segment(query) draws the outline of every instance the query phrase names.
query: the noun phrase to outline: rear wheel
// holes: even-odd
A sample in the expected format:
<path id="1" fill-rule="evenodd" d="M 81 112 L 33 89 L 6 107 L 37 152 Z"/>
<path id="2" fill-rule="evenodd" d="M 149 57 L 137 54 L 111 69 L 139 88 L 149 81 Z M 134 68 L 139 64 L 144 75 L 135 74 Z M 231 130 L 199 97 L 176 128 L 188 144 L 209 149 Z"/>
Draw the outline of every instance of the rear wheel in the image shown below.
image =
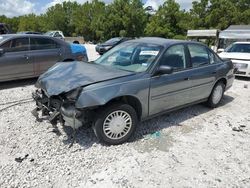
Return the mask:
<path id="1" fill-rule="evenodd" d="M 209 107 L 216 108 L 219 104 L 224 94 L 225 90 L 225 84 L 222 82 L 218 82 L 214 87 L 207 102 L 207 104 Z"/>
<path id="2" fill-rule="evenodd" d="M 135 130 L 138 120 L 136 112 L 133 107 L 127 104 L 123 104 L 119 103 L 118 104 L 114 104 L 107 107 L 101 110 L 93 126 L 93 127 L 95 134 L 100 141 L 109 145 L 114 145 L 121 144 L 125 142 L 131 137 Z"/>

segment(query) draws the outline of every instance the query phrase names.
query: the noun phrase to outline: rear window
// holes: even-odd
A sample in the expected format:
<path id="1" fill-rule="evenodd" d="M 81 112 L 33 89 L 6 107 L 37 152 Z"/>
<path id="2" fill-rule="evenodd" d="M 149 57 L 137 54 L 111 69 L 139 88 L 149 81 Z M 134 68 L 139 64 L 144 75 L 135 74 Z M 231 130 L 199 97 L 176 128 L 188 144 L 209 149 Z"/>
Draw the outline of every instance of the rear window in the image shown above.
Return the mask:
<path id="1" fill-rule="evenodd" d="M 50 49 L 54 49 L 59 47 L 59 44 L 58 44 L 53 40 L 45 38 L 31 38 L 30 41 L 31 46 L 31 50 L 39 50 Z"/>
<path id="2" fill-rule="evenodd" d="M 204 46 L 193 44 L 195 45 L 192 44 L 188 45 L 188 47 L 191 57 L 191 59 L 193 67 L 198 67 L 209 64 L 210 62 L 210 58 L 207 50 Z"/>

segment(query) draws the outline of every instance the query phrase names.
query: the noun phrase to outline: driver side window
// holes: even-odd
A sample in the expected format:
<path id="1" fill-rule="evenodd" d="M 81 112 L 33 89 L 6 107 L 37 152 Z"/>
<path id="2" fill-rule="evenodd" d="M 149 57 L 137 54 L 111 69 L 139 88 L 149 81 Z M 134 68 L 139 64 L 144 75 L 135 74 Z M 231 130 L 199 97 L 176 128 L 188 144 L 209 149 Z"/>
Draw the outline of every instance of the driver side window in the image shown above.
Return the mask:
<path id="1" fill-rule="evenodd" d="M 163 54 L 163 55 L 160 61 L 160 65 L 164 65 L 172 67 L 175 70 L 181 70 L 186 68 L 186 67 L 185 49 L 183 45 L 176 45 L 171 47 Z"/>

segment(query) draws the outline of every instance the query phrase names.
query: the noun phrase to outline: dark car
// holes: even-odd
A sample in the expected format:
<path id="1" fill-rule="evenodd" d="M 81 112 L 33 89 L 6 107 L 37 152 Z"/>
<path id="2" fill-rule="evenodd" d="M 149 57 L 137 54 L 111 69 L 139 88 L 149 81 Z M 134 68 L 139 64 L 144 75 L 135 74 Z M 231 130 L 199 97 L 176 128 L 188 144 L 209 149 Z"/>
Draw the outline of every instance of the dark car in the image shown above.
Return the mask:
<path id="1" fill-rule="evenodd" d="M 72 61 L 76 60 L 81 61 L 87 61 L 88 59 L 85 47 L 77 44 L 70 44 L 56 38 L 40 35 L 33 35 L 25 34 L 21 35 L 15 34 L 8 35 L 0 35 L 0 82 L 4 81 L 27 78 L 37 77 L 46 71 L 52 66 L 58 62 L 67 61 Z"/>
<path id="2" fill-rule="evenodd" d="M 109 144 L 120 144 L 128 140 L 135 130 L 138 122 L 145 120 L 157 115 L 201 102 L 206 102 L 209 107 L 217 107 L 221 100 L 225 91 L 231 87 L 234 79 L 233 69 L 233 65 L 231 61 L 224 61 L 217 56 L 213 51 L 206 46 L 200 43 L 177 40 L 169 40 L 161 38 L 144 38 L 125 42 L 106 53 L 94 62 L 86 63 L 75 62 L 70 64 L 65 63 L 56 65 L 40 77 L 35 85 L 38 89 L 33 95 L 37 105 L 37 109 L 32 113 L 40 120 L 36 111 L 42 110 L 43 114 L 50 114 L 48 117 L 52 124 L 60 122 L 76 129 L 82 126 L 92 124 L 96 136 L 103 142 Z"/>
<path id="3" fill-rule="evenodd" d="M 96 52 L 97 52 L 101 55 L 102 55 L 114 47 L 121 43 L 132 39 L 124 37 L 115 37 L 117 38 L 112 38 L 105 42 L 101 44 L 96 45 Z"/>

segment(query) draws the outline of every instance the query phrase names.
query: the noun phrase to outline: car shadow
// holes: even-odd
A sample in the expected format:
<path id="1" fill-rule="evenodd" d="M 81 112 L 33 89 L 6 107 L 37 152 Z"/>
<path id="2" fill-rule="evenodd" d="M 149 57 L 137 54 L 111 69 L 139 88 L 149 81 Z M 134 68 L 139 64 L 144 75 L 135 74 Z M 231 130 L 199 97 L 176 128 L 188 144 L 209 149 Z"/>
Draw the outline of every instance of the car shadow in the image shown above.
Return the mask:
<path id="1" fill-rule="evenodd" d="M 66 133 L 67 137 L 63 142 L 66 145 L 70 146 L 73 144 L 78 144 L 85 149 L 87 149 L 91 147 L 94 144 L 99 142 L 94 133 L 93 129 L 90 127 L 82 127 L 78 129 L 75 133 L 75 139 L 74 136 L 74 132 L 73 128 L 72 128 L 68 126 L 63 126 L 63 131 Z"/>
<path id="2" fill-rule="evenodd" d="M 139 140 L 143 138 L 147 135 L 153 134 L 162 130 L 163 129 L 175 126 L 182 126 L 182 123 L 197 116 L 199 116 L 209 111 L 214 110 L 211 108 L 206 106 L 206 105 L 203 103 L 191 106 L 175 111 L 159 116 L 141 123 L 138 127 L 136 132 L 134 136 L 132 137 L 131 142 Z M 234 100 L 234 98 L 228 95 L 224 95 L 224 96 L 218 108 L 222 107 L 230 103 Z"/>
<path id="3" fill-rule="evenodd" d="M 195 105 L 175 111 L 159 116 L 143 122 L 139 124 L 135 133 L 129 141 L 130 142 L 134 142 L 139 140 L 143 138 L 147 135 L 153 134 L 158 131 L 160 131 L 163 129 L 168 128 L 174 126 L 182 126 L 182 123 L 185 121 L 200 115 L 212 110 L 214 110 L 202 104 L 197 104 L 199 105 Z M 74 142 L 86 149 L 90 147 L 94 144 L 99 142 L 95 135 L 93 129 L 87 127 L 83 127 L 78 130 L 77 130 Z M 62 141 L 66 145 L 71 145 L 73 140 L 73 130 L 71 127 L 65 126 L 63 128 L 67 136 L 67 139 Z M 234 100 L 234 98 L 228 95 L 224 95 L 224 96 L 219 107 L 218 108 L 222 107 L 226 105 Z M 107 145 L 103 144 L 101 144 L 105 146 Z"/>
<path id="4" fill-rule="evenodd" d="M 33 85 L 36 83 L 37 79 L 38 78 L 29 78 L 31 79 L 16 80 L 12 81 L 0 82 L 0 90 L 7 89 L 15 88 L 18 87 L 22 87 L 26 86 Z"/>

